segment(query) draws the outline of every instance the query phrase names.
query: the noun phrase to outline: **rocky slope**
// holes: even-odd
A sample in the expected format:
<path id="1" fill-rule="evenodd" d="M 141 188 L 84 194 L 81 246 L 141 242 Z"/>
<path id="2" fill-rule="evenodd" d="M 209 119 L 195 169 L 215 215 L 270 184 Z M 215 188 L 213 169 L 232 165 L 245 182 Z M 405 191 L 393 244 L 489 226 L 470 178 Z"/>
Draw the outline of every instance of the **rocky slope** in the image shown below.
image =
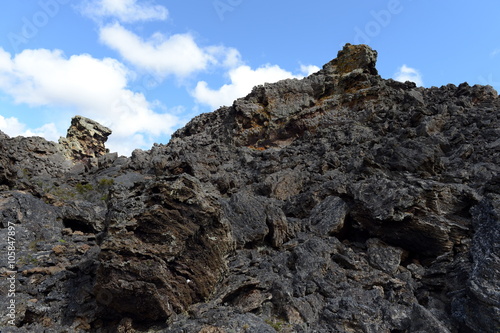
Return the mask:
<path id="1" fill-rule="evenodd" d="M 247 332 L 408 332 L 500 332 L 500 98 L 490 86 L 450 85 L 426 89 L 380 78 L 375 67 L 377 53 L 365 45 L 348 45 L 320 71 L 302 80 L 287 80 L 254 88 L 251 94 L 212 113 L 200 115 L 174 134 L 169 145 L 156 145 L 149 151 L 135 150 L 129 159 L 108 153 L 103 146 L 110 130 L 88 119 L 76 116 L 66 138 L 58 144 L 41 139 L 0 136 L 0 203 L 2 244 L 14 227 L 16 251 L 15 319 L 1 315 L 2 332 L 165 332 L 214 333 Z M 1 293 L 7 295 L 13 273 L 2 267 Z M 7 314 L 10 299 L 1 297 L 1 312 Z"/>

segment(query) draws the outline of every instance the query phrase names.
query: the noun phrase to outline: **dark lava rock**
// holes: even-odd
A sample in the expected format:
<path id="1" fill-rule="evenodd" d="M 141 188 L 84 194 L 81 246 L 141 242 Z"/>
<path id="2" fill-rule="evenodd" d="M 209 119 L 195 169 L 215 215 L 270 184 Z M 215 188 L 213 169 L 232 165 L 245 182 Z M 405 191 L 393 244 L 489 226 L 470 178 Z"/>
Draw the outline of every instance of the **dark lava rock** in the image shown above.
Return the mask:
<path id="1" fill-rule="evenodd" d="M 364 45 L 348 45 L 320 71 L 302 80 L 291 79 L 255 87 L 248 96 L 236 100 L 232 106 L 198 116 L 174 134 L 168 145 L 154 145 L 150 151 L 135 150 L 130 158 L 109 154 L 104 145 L 110 130 L 88 119 L 76 116 L 66 138 L 58 144 L 39 138 L 10 138 L 0 132 L 0 237 L 6 240 L 15 228 L 16 261 L 11 271 L 1 268 L 0 290 L 7 296 L 10 276 L 16 276 L 16 316 L 12 323 L 7 315 L 0 317 L 2 332 L 161 332 L 218 333 L 243 332 L 452 332 L 500 332 L 500 233 L 500 98 L 490 86 L 450 85 L 425 89 L 379 77 L 375 66 L 377 53 Z M 2 297 L 0 306 L 5 313 L 10 298 Z"/>

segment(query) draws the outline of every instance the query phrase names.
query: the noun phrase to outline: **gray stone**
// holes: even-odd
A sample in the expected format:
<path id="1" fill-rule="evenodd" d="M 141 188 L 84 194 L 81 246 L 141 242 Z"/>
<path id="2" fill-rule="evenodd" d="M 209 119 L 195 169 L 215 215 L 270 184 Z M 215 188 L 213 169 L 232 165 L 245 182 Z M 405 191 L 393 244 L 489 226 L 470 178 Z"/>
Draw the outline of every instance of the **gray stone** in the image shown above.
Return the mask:
<path id="1" fill-rule="evenodd" d="M 341 198 L 330 196 L 326 198 L 311 211 L 311 227 L 314 232 L 319 235 L 329 235 L 334 234 L 340 231 L 344 225 L 345 219 L 348 213 L 348 206 Z"/>
<path id="2" fill-rule="evenodd" d="M 494 194 L 473 208 L 473 216 L 474 226 L 476 230 L 471 251 L 473 262 L 472 270 L 467 285 L 467 320 L 467 325 L 472 328 L 475 332 L 492 332 L 500 330 L 500 220 L 500 195 Z"/>
<path id="3" fill-rule="evenodd" d="M 460 85 L 427 88 L 380 78 L 375 68 L 376 52 L 364 45 L 346 45 L 336 58 L 309 77 L 255 87 L 250 94 L 215 112 L 199 115 L 173 134 L 170 142 L 147 151 L 135 150 L 130 158 L 106 153 L 105 142 L 110 130 L 81 116 L 74 119 L 67 137 L 58 144 L 39 138 L 8 137 L 0 132 L 0 237 L 7 239 L 10 220 L 16 228 L 16 326 L 7 328 L 14 332 L 226 332 L 482 332 L 499 332 L 499 253 L 500 152 L 498 148 L 500 99 L 491 87 Z M 0 279 L 0 290 L 8 290 L 8 280 Z M 6 317 L 1 317 L 1 330 L 6 329 Z M 0 306 L 5 309 L 7 298 L 0 298 Z"/>
<path id="4" fill-rule="evenodd" d="M 389 274 L 395 274 L 400 264 L 403 251 L 402 249 L 390 246 L 381 241 L 377 239 L 369 239 L 366 243 L 368 248 L 367 252 L 368 258 L 369 263 L 374 267 L 383 271 Z"/>

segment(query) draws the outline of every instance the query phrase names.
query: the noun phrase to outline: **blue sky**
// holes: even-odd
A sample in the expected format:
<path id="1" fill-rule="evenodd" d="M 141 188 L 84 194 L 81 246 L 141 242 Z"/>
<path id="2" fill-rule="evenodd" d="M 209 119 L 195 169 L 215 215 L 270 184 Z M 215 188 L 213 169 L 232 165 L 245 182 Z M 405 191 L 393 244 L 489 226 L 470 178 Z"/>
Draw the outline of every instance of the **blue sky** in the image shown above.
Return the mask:
<path id="1" fill-rule="evenodd" d="M 443 85 L 449 83 L 489 84 L 498 90 L 500 85 L 500 6 L 497 0 L 486 1 L 374 0 L 338 1 L 316 0 L 305 1 L 223 0 L 188 0 L 178 1 L 156 0 L 7 0 L 0 3 L 0 129 L 11 136 L 22 135 L 39 135 L 55 141 L 66 133 L 71 117 L 78 114 L 94 119 L 114 130 L 106 146 L 127 156 L 134 148 L 149 149 L 154 142 L 167 143 L 171 134 L 197 114 L 211 111 L 249 93 L 252 86 L 291 77 L 304 77 L 334 58 L 345 43 L 366 43 L 379 52 L 378 69 L 381 77 L 413 81 L 426 87 Z"/>

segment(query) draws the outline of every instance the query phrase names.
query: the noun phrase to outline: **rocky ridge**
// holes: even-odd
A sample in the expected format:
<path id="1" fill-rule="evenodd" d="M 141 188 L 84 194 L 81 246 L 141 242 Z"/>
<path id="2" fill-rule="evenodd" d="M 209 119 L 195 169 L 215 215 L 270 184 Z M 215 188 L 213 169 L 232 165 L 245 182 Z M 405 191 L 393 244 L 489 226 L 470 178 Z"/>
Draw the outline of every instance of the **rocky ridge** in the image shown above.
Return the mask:
<path id="1" fill-rule="evenodd" d="M 6 239 L 9 221 L 16 229 L 16 326 L 8 326 L 9 317 L 1 316 L 0 325 L 8 332 L 180 332 L 206 333 L 255 332 L 496 332 L 500 331 L 500 98 L 490 86 L 451 85 L 428 89 L 381 78 L 375 68 L 377 53 L 365 45 L 347 45 L 321 71 L 301 80 L 292 79 L 256 87 L 249 95 L 211 113 L 200 115 L 174 134 L 168 145 L 156 145 L 149 151 L 135 150 L 130 158 L 107 153 L 104 144 L 110 129 L 76 116 L 66 138 L 55 144 L 40 138 L 10 138 L 0 133 L 0 184 L 1 238 Z M 5 277 L 0 282 L 3 295 L 10 285 Z M 0 301 L 1 309 L 7 309 L 7 299 Z M 3 267 L 2 277 L 11 274 Z"/>

